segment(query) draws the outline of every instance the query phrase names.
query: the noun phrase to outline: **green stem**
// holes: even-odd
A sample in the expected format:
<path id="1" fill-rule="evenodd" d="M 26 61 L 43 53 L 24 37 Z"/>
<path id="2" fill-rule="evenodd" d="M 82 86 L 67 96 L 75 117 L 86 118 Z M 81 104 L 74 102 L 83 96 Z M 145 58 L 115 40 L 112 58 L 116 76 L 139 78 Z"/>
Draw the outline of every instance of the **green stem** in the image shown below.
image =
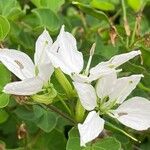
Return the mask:
<path id="1" fill-rule="evenodd" d="M 78 99 L 76 104 L 75 113 L 75 118 L 77 122 L 82 122 L 84 117 L 85 111 L 85 110 L 82 105 L 79 99 Z"/>
<path id="2" fill-rule="evenodd" d="M 123 11 L 123 20 L 126 21 L 127 20 L 126 13 L 125 3 L 124 0 L 121 0 L 122 7 Z"/>
<path id="3" fill-rule="evenodd" d="M 129 44 L 129 37 L 127 35 L 126 42 L 126 47 L 128 50 Z"/>
<path id="4" fill-rule="evenodd" d="M 134 43 L 135 39 L 136 32 L 138 24 L 138 20 L 136 19 L 134 27 L 131 38 L 131 44 L 129 45 L 132 45 Z"/>
<path id="5" fill-rule="evenodd" d="M 48 105 L 47 107 L 51 110 L 55 112 L 61 116 L 69 121 L 73 124 L 76 125 L 77 122 L 73 119 L 60 110 L 56 107 L 52 105 Z"/>
<path id="6" fill-rule="evenodd" d="M 105 124 L 109 127 L 118 131 L 127 136 L 133 140 L 137 142 L 141 142 L 139 141 L 134 137 L 123 130 L 115 126 L 109 122 L 105 122 Z"/>
<path id="7" fill-rule="evenodd" d="M 123 0 L 121 0 L 122 7 L 123 13 L 123 18 L 125 31 L 127 36 L 126 39 L 126 48 L 128 48 L 128 47 L 129 43 L 128 45 L 129 41 L 130 31 L 127 18 L 126 12 L 125 1 Z"/>
<path id="8" fill-rule="evenodd" d="M 62 98 L 58 95 L 57 96 L 62 104 L 63 104 L 66 109 L 71 116 L 72 116 L 71 110 L 69 108 Z"/>
<path id="9" fill-rule="evenodd" d="M 139 88 L 145 91 L 150 92 L 150 88 L 146 87 L 141 83 L 139 83 L 138 86 Z"/>
<path id="10" fill-rule="evenodd" d="M 75 96 L 75 94 L 73 90 L 72 86 L 61 70 L 58 68 L 56 69 L 55 70 L 55 76 L 58 81 L 63 88 L 66 93 L 69 99 L 70 98 L 71 98 Z"/>

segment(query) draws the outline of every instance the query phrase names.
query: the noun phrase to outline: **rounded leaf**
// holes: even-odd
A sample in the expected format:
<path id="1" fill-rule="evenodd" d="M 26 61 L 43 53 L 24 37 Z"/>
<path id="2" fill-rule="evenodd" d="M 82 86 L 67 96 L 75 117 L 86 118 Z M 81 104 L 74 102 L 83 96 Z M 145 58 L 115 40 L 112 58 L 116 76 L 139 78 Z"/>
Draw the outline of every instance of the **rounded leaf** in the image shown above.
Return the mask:
<path id="1" fill-rule="evenodd" d="M 4 93 L 0 94 L 0 108 L 6 107 L 9 102 L 9 95 L 8 95 Z"/>
<path id="2" fill-rule="evenodd" d="M 5 36 L 6 37 L 10 30 L 10 25 L 7 19 L 4 17 L 0 15 L 0 41 L 4 40 Z"/>

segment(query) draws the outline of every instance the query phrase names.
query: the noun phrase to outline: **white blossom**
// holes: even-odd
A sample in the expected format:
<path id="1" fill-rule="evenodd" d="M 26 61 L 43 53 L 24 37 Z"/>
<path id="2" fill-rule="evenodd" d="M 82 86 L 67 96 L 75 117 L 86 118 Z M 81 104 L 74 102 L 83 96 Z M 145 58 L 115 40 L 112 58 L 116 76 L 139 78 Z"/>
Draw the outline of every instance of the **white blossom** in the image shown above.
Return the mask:
<path id="1" fill-rule="evenodd" d="M 29 56 L 22 52 L 17 50 L 11 49 L 0 49 L 0 61 L 14 74 L 22 81 L 18 81 L 10 83 L 9 83 L 4 87 L 3 92 L 10 94 L 21 95 L 32 95 L 37 93 L 41 91 L 44 84 L 48 81 L 54 70 L 54 69 L 51 63 L 46 54 L 46 50 L 50 47 L 52 46 L 52 40 L 47 31 L 45 29 L 44 31 L 38 38 L 36 42 L 34 58 L 35 65 Z"/>
<path id="2" fill-rule="evenodd" d="M 91 85 L 87 83 L 75 82 L 73 82 L 74 85 L 83 106 L 86 110 L 90 111 L 95 112 L 94 109 L 98 110 L 98 113 L 103 114 L 107 114 L 117 119 L 123 124 L 133 129 L 138 130 L 145 130 L 149 128 L 150 126 L 150 104 L 149 100 L 146 99 L 141 97 L 134 97 L 125 101 L 125 100 L 129 94 L 133 91 L 143 75 L 139 74 L 140 75 L 132 75 L 128 77 L 117 78 L 117 77 L 116 73 L 111 73 L 111 74 L 104 76 L 97 81 L 96 88 L 95 88 Z M 91 141 L 97 137 L 102 130 L 103 129 L 99 130 L 100 125 L 97 126 L 92 124 L 96 124 L 94 123 L 97 117 L 95 117 L 95 119 L 91 119 L 90 123 L 88 124 L 84 121 L 82 128 L 79 129 L 80 137 L 80 144 L 84 146 L 87 142 Z M 121 104 L 117 109 L 113 110 L 113 107 L 117 104 Z M 101 122 L 101 126 L 103 126 L 102 120 Z M 93 134 L 91 134 L 91 131 L 93 131 Z M 90 129 L 88 133 L 88 130 L 85 129 Z M 89 114 L 87 117 L 88 118 Z M 102 119 L 101 117 L 100 120 Z M 87 132 L 84 131 L 86 130 Z M 84 145 L 83 143 L 84 140 Z"/>
<path id="3" fill-rule="evenodd" d="M 84 67 L 84 62 L 82 53 L 77 50 L 77 44 L 76 40 L 71 33 L 64 31 L 64 26 L 62 26 L 62 27 L 56 41 L 54 43 L 50 50 L 48 51 L 48 55 L 51 61 L 55 68 L 59 68 L 66 74 L 70 75 L 74 81 L 83 82 L 88 82 L 86 83 L 92 82 L 92 81 L 97 79 L 106 74 L 108 74 L 112 72 L 116 72 L 116 70 L 115 69 L 127 61 L 142 53 L 138 50 L 139 51 L 132 51 L 128 53 L 117 55 L 113 57 L 108 61 L 99 63 L 99 64 L 94 67 L 90 69 L 90 66 L 94 52 L 95 45 L 91 48 L 89 61 L 88 62 L 87 67 L 84 72 L 83 65 Z"/>

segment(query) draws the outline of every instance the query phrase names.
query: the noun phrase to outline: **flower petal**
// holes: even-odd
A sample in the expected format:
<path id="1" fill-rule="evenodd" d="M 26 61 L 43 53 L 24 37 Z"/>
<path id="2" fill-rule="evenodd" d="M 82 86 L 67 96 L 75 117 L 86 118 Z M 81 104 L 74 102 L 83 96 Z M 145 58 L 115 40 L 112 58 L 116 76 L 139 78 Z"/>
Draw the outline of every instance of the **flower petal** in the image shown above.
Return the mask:
<path id="1" fill-rule="evenodd" d="M 101 118 L 99 116 L 95 111 L 93 111 L 89 113 L 86 119 L 83 124 L 80 124 L 79 122 L 78 126 L 80 137 L 80 144 L 81 146 L 85 146 L 85 144 L 91 141 L 97 137 L 98 137 L 98 136 L 102 131 L 104 128 L 104 120 Z"/>
<path id="2" fill-rule="evenodd" d="M 83 57 L 82 53 L 77 50 L 76 41 L 76 40 L 73 36 L 73 35 L 69 33 L 64 31 L 64 26 L 62 26 L 60 33 L 57 38 L 57 39 L 52 46 L 50 51 L 48 51 L 48 54 L 55 68 L 56 66 L 56 68 L 60 67 L 63 72 L 69 75 L 71 75 L 71 73 L 78 73 L 82 70 L 83 66 Z"/>
<path id="3" fill-rule="evenodd" d="M 54 68 L 52 64 L 50 63 L 46 64 L 44 64 L 40 65 L 38 69 L 39 69 L 39 73 L 38 76 L 42 79 L 44 79 L 42 80 L 46 83 L 50 78 L 54 71 Z"/>
<path id="4" fill-rule="evenodd" d="M 93 110 L 96 106 L 96 102 L 97 98 L 96 95 L 95 90 L 92 85 L 84 83 L 74 82 L 73 83 L 75 87 L 75 89 L 76 89 L 80 99 L 81 103 L 86 110 Z"/>
<path id="5" fill-rule="evenodd" d="M 50 49 L 50 46 L 51 48 L 53 42 L 52 39 L 49 34 L 47 30 L 45 29 L 43 32 L 38 38 L 36 42 L 35 49 L 34 60 L 36 65 L 39 65 L 45 63 L 43 64 L 47 63 L 51 62 L 50 61 L 47 55 L 46 50 L 49 49 Z"/>
<path id="6" fill-rule="evenodd" d="M 73 81 L 77 82 L 86 83 L 90 83 L 91 82 L 90 78 L 82 74 L 78 74 L 74 73 L 76 74 L 72 74 L 71 77 L 73 80 Z"/>
<path id="7" fill-rule="evenodd" d="M 99 63 L 99 64 L 92 68 L 91 67 L 90 74 L 95 75 L 96 73 L 96 75 L 100 73 L 102 69 L 103 70 L 106 68 L 114 69 L 118 67 L 128 61 L 136 56 L 141 54 L 140 50 L 136 51 L 131 51 L 131 52 L 118 55 L 117 55 L 113 57 L 108 61 Z"/>
<path id="8" fill-rule="evenodd" d="M 100 67 L 96 69 L 95 67 L 91 68 L 90 72 L 89 79 L 91 82 L 105 76 L 106 75 L 108 75 L 114 73 L 119 72 L 122 70 L 120 69 L 118 70 L 112 69 L 106 66 L 98 66 Z"/>
<path id="9" fill-rule="evenodd" d="M 34 65 L 32 61 L 29 56 L 24 53 L 23 52 L 11 49 L 0 49 L 0 61 L 13 73 L 19 78 L 22 80 L 28 78 L 32 78 L 34 75 Z"/>
<path id="10" fill-rule="evenodd" d="M 100 78 L 96 84 L 96 92 L 99 98 L 103 99 L 104 98 L 108 96 L 109 96 L 113 89 L 114 88 L 115 88 L 114 82 L 115 83 L 117 79 L 117 75 L 116 72 L 112 72 L 114 73 L 111 73 Z"/>
<path id="11" fill-rule="evenodd" d="M 118 120 L 123 124 L 127 126 L 136 130 L 147 130 L 150 126 L 150 101 L 144 98 L 140 97 L 134 97 L 126 101 L 117 108 L 114 112 L 114 113 L 117 117 Z"/>
<path id="12" fill-rule="evenodd" d="M 10 94 L 19 95 L 32 95 L 37 93 L 41 91 L 42 90 L 43 82 L 39 77 L 36 77 L 32 78 L 26 79 L 22 81 L 20 81 L 9 83 L 4 87 L 3 92 Z"/>
<path id="13" fill-rule="evenodd" d="M 112 100 L 116 100 L 117 103 L 122 103 L 133 90 L 134 90 L 141 79 L 141 77 L 142 77 L 144 76 L 140 74 L 138 75 L 132 75 L 128 77 L 124 77 L 117 79 L 113 86 L 113 90 L 112 88 L 110 95 L 109 93 L 109 98 Z"/>

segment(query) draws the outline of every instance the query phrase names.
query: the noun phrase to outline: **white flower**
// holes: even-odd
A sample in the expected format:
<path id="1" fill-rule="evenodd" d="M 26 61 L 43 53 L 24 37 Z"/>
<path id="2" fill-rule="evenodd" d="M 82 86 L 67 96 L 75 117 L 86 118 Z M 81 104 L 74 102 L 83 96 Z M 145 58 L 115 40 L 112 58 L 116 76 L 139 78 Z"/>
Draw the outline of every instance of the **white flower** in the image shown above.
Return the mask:
<path id="1" fill-rule="evenodd" d="M 88 82 L 88 83 L 99 78 L 103 75 L 108 74 L 112 72 L 116 72 L 116 70 L 115 69 L 127 61 L 142 53 L 138 50 L 139 51 L 132 51 L 128 53 L 123 54 L 114 56 L 110 60 L 106 62 L 102 62 L 97 65 L 89 70 L 92 59 L 93 53 L 94 55 L 95 44 L 93 44 L 93 45 L 90 52 L 90 57 L 86 68 L 85 71 L 83 70 L 84 62 L 82 53 L 77 50 L 77 44 L 76 40 L 73 36 L 73 35 L 69 33 L 64 31 L 64 26 L 62 26 L 62 27 L 56 41 L 54 43 L 50 50 L 48 51 L 48 55 L 50 59 L 54 66 L 54 67 L 59 68 L 65 73 L 71 76 L 74 81 L 83 82 Z M 83 74 L 81 74 L 81 71 L 83 71 Z"/>
<path id="2" fill-rule="evenodd" d="M 81 146 L 85 146 L 86 143 L 91 141 L 91 139 L 95 139 L 104 128 L 104 120 L 98 116 L 100 115 L 94 111 L 91 111 L 88 115 L 86 119 L 83 124 L 80 124 L 79 122 L 78 127 L 80 135 L 80 144 Z"/>
<path id="3" fill-rule="evenodd" d="M 141 97 L 134 97 L 124 102 L 128 95 L 133 91 L 143 75 L 132 75 L 128 77 L 117 78 L 117 77 L 116 73 L 112 73 L 109 75 L 107 75 L 98 80 L 98 81 L 96 85 L 96 91 L 93 86 L 87 83 L 85 83 L 73 82 L 73 83 L 81 101 L 81 103 L 85 109 L 89 111 L 94 110 L 94 108 L 98 109 L 100 114 L 107 114 L 117 119 L 123 124 L 133 129 L 138 130 L 145 130 L 149 128 L 150 126 L 150 104 L 149 100 L 146 99 Z M 87 142 L 91 141 L 101 133 L 102 129 L 98 130 L 98 127 L 103 126 L 103 121 L 101 121 L 101 125 L 97 126 L 98 119 L 96 115 L 95 114 L 91 120 L 90 124 L 87 124 L 86 121 L 82 124 L 82 128 L 79 129 L 80 135 L 80 140 L 81 146 L 83 145 L 84 146 Z M 113 107 L 117 104 L 122 104 L 115 110 L 113 110 Z M 87 128 L 91 130 L 88 132 L 84 132 L 85 128 Z M 93 134 L 90 133 L 90 131 L 93 131 Z M 90 112 L 87 117 L 88 118 L 91 112 Z M 102 118 L 99 119 L 102 120 Z M 100 120 L 99 123 L 100 125 Z M 78 128 L 80 127 L 79 125 Z"/>
<path id="4" fill-rule="evenodd" d="M 11 49 L 0 49 L 0 61 L 13 73 L 20 79 L 23 81 L 17 81 L 12 83 L 8 83 L 4 88 L 3 90 L 5 93 L 19 95 L 32 95 L 37 93 L 41 91 L 44 84 L 48 81 L 54 70 L 54 69 L 46 54 L 46 50 L 50 47 L 52 46 L 52 40 L 47 31 L 45 29 L 44 31 L 38 38 L 36 42 L 34 58 L 35 66 L 29 56 L 24 53 L 23 52 Z"/>

